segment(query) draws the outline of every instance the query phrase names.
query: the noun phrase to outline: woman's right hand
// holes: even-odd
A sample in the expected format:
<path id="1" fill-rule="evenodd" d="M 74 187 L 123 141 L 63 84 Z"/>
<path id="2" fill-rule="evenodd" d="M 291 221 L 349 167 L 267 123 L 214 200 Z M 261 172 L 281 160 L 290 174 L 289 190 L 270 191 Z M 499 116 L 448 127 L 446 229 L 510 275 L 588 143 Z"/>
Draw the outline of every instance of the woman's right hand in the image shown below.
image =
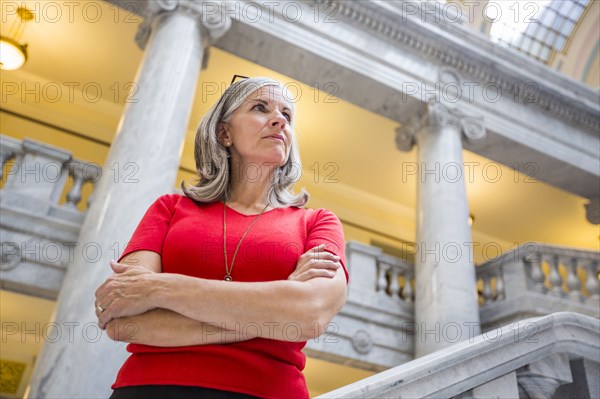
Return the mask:
<path id="1" fill-rule="evenodd" d="M 325 251 L 326 244 L 322 244 L 309 250 L 300 257 L 297 263 L 296 268 L 292 274 L 291 273 L 287 280 L 299 281 L 301 282 L 310 280 L 314 278 L 321 277 L 331 278 L 335 276 L 337 269 L 341 268 L 340 258 L 332 253 Z"/>

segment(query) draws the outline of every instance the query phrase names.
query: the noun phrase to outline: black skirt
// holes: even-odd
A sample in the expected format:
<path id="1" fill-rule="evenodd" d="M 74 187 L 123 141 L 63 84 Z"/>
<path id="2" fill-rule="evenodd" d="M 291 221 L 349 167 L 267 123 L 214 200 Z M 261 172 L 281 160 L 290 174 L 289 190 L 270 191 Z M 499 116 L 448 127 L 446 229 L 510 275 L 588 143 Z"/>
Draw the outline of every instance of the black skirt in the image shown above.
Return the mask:
<path id="1" fill-rule="evenodd" d="M 184 386 L 168 385 L 145 385 L 141 386 L 135 386 L 123 387 L 115 389 L 109 399 L 260 399 L 258 397 L 246 394 L 205 388 Z"/>

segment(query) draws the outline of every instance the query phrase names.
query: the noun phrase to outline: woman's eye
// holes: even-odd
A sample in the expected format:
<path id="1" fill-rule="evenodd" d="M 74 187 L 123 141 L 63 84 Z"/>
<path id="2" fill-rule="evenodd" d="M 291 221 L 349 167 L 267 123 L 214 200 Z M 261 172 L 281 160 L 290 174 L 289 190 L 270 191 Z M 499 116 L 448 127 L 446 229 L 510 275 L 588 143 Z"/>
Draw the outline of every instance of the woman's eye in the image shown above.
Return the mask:
<path id="1" fill-rule="evenodd" d="M 288 113 L 284 113 L 283 115 L 289 123 L 290 121 L 291 123 L 291 117 Z"/>
<path id="2" fill-rule="evenodd" d="M 265 111 L 266 110 L 264 106 L 265 105 L 258 103 L 260 104 L 256 104 L 253 108 L 253 109 L 257 109 L 261 111 Z"/>

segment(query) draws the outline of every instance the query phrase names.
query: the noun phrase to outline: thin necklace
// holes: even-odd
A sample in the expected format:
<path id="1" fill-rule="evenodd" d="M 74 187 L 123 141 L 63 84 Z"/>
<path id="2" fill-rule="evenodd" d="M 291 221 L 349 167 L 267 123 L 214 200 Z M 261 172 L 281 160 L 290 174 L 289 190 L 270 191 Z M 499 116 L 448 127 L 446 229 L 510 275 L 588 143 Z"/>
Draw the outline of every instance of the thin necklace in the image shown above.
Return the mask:
<path id="1" fill-rule="evenodd" d="M 268 202 L 260 213 L 256 217 L 248 227 L 245 231 L 237 245 L 233 255 L 232 261 L 230 266 L 228 265 L 227 248 L 227 242 L 226 237 L 227 235 L 226 230 L 227 226 L 226 219 L 226 201 L 224 201 L 224 215 L 223 219 L 224 239 L 224 249 L 225 269 L 226 273 L 224 277 L 224 281 L 232 281 L 233 279 L 231 275 L 234 265 L 237 254 L 242 242 L 252 226 L 254 225 L 266 210 L 269 204 Z"/>

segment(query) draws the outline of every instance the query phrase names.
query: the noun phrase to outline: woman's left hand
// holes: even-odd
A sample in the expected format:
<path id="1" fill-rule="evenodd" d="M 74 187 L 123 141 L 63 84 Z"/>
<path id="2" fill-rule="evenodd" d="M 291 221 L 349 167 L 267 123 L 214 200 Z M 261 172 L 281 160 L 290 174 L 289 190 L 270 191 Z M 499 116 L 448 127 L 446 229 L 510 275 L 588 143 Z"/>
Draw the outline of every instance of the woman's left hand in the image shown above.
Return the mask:
<path id="1" fill-rule="evenodd" d="M 110 261 L 111 267 L 115 273 L 104 282 L 96 291 L 96 314 L 100 328 L 104 329 L 106 325 L 109 321 L 120 317 L 133 316 L 144 313 L 157 307 L 151 302 L 152 294 L 156 288 L 155 279 L 161 273 L 155 273 L 142 266 L 133 266 Z"/>
<path id="2" fill-rule="evenodd" d="M 325 250 L 326 244 L 322 244 L 309 250 L 299 257 L 294 272 L 288 276 L 288 280 L 303 282 L 319 277 L 332 278 L 335 276 L 337 269 L 341 267 L 340 258 L 337 256 Z"/>

